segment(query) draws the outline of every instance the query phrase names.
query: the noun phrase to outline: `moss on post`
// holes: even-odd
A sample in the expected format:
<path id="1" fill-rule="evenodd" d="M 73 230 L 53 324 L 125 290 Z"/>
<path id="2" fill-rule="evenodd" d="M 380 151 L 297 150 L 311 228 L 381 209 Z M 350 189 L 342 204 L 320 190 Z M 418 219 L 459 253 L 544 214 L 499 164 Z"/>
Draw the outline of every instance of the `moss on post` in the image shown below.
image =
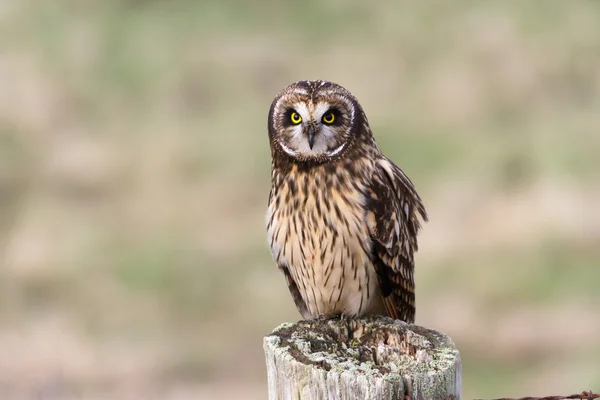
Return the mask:
<path id="1" fill-rule="evenodd" d="M 340 400 L 418 399 L 437 400 L 461 398 L 461 363 L 459 353 L 450 339 L 445 335 L 436 331 L 384 317 L 371 317 L 357 320 L 346 319 L 314 320 L 281 325 L 263 340 L 267 365 L 269 396 L 270 400 L 315 400 L 319 399 Z"/>

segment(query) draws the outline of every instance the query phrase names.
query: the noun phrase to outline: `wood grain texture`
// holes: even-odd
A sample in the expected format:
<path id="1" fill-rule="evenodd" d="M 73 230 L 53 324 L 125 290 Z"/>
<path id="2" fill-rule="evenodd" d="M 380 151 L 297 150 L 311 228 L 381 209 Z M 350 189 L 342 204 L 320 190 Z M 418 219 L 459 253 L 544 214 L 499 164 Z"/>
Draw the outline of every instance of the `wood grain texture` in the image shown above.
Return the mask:
<path id="1" fill-rule="evenodd" d="M 432 400 L 461 398 L 461 362 L 459 353 L 450 338 L 439 332 L 386 317 L 378 316 L 355 320 L 324 319 L 304 321 L 294 324 L 287 323 L 280 326 L 263 340 L 267 366 L 269 400 L 307 400 L 422 399 Z"/>

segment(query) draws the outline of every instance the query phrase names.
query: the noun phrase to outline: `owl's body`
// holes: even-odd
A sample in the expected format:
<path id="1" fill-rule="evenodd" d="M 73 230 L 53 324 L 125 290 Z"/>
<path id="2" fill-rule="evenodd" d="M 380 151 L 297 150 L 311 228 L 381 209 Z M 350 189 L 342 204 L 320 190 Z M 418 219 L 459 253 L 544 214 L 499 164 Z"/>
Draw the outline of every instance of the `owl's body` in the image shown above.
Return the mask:
<path id="1" fill-rule="evenodd" d="M 266 219 L 269 244 L 275 261 L 284 274 L 298 310 L 305 319 L 342 314 L 353 317 L 375 314 L 383 314 L 409 322 L 414 322 L 414 268 L 413 255 L 417 248 L 416 236 L 420 227 L 418 215 L 426 219 L 424 207 L 411 182 L 402 171 L 383 155 L 374 140 L 365 115 L 355 98 L 339 85 L 323 81 L 302 81 L 289 86 L 274 99 L 269 115 L 269 134 L 272 152 L 272 184 Z"/>

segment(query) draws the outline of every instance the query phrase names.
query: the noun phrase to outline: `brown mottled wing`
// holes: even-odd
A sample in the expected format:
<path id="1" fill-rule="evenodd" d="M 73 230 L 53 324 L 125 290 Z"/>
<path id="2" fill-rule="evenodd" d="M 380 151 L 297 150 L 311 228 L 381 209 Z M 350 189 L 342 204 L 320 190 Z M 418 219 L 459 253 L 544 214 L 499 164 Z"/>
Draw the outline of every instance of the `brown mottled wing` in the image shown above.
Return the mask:
<path id="1" fill-rule="evenodd" d="M 372 259 L 378 274 L 380 291 L 383 297 L 385 307 L 390 317 L 413 323 L 415 314 L 414 253 L 417 249 L 417 235 L 420 228 L 419 216 L 427 222 L 427 215 L 421 200 L 412 183 L 402 170 L 384 157 L 378 163 L 369 191 L 368 218 L 372 242 Z"/>
<path id="2" fill-rule="evenodd" d="M 280 266 L 280 268 L 283 272 L 285 276 L 288 286 L 290 292 L 297 308 L 300 313 L 305 319 L 309 318 L 309 314 L 308 309 L 300 293 L 297 285 L 286 266 Z"/>

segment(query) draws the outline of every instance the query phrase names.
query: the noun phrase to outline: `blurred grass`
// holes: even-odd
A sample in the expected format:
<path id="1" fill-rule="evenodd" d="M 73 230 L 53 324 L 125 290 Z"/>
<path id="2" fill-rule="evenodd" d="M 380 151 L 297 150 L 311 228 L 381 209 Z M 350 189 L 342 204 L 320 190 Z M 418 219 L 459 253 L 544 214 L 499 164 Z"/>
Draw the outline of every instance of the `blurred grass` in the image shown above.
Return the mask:
<path id="1" fill-rule="evenodd" d="M 0 391 L 10 398 L 27 398 L 57 381 L 65 399 L 73 388 L 84 397 L 139 398 L 151 393 L 174 399 L 178 393 L 215 397 L 265 398 L 265 379 L 260 338 L 279 323 L 299 318 L 284 284 L 267 251 L 263 218 L 269 186 L 270 157 L 266 129 L 267 108 L 278 90 L 298 79 L 327 78 L 348 87 L 362 102 L 381 148 L 406 171 L 422 194 L 432 219 L 424 228 L 418 260 L 418 323 L 450 333 L 464 355 L 464 397 L 496 397 L 578 392 L 598 385 L 599 310 L 600 216 L 600 116 L 600 8 L 597 3 L 557 1 L 454 3 L 327 2 L 149 1 L 59 1 L 43 4 L 29 0 L 0 5 L 0 338 Z"/>

